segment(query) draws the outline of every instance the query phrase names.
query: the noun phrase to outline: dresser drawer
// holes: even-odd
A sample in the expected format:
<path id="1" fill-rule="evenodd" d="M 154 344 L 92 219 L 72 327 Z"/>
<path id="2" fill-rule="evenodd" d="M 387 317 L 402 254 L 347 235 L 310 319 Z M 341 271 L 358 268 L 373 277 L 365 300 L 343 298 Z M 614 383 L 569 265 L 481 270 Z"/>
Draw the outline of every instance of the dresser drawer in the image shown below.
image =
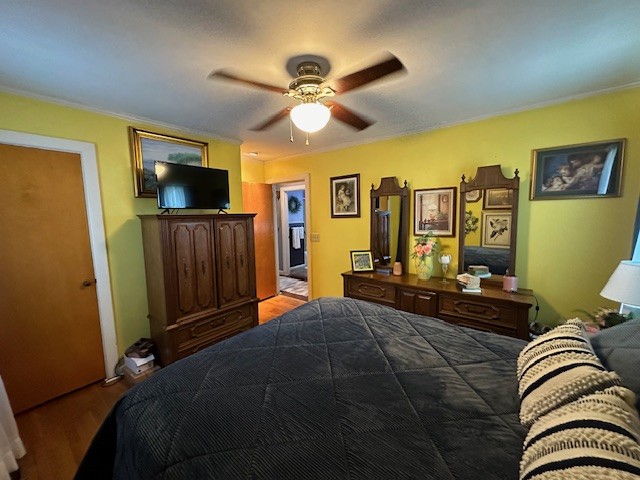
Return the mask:
<path id="1" fill-rule="evenodd" d="M 434 317 L 437 316 L 438 300 L 437 301 L 438 296 L 435 292 L 415 290 L 411 290 L 402 288 L 397 288 L 397 301 L 396 308 L 400 310 L 421 315 Z"/>
<path id="2" fill-rule="evenodd" d="M 212 344 L 255 326 L 255 321 L 252 306 L 248 305 L 229 312 L 225 314 L 213 316 L 181 327 L 173 332 L 178 355 L 178 358 L 182 358 L 202 349 Z"/>
<path id="3" fill-rule="evenodd" d="M 500 333 L 508 333 L 517 329 L 518 309 L 514 307 L 496 302 L 486 302 L 481 299 L 464 298 L 449 296 L 445 294 L 439 294 L 439 303 L 438 316 L 443 319 L 452 321 L 454 323 L 466 325 L 481 329 L 492 331 L 500 330 Z"/>
<path id="4" fill-rule="evenodd" d="M 348 282 L 348 297 L 362 299 L 394 307 L 396 302 L 395 295 L 395 286 L 388 284 L 378 283 L 374 281 L 368 281 L 367 279 L 351 278 Z"/>

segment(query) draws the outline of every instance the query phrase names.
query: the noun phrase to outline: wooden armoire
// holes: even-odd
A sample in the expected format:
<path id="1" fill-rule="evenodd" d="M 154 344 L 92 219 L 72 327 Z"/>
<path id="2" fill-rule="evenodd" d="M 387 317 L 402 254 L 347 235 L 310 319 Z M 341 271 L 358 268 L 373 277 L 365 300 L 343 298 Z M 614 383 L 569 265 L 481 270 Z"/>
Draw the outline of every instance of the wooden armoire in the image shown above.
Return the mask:
<path id="1" fill-rule="evenodd" d="M 149 311 L 150 330 L 160 364 L 165 366 L 213 344 L 259 324 L 256 292 L 253 220 L 254 214 L 195 214 L 191 215 L 140 215 L 142 231 Z"/>

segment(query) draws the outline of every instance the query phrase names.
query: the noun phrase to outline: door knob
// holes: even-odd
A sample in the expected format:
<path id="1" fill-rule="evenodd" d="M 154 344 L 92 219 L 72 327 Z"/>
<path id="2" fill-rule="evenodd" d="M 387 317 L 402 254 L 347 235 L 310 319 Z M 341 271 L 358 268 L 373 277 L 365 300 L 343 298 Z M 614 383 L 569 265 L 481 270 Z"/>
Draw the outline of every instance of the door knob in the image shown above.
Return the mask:
<path id="1" fill-rule="evenodd" d="M 87 280 L 89 279 L 82 281 L 82 287 L 84 288 L 89 287 L 94 283 L 97 281 L 95 279 L 91 280 Z"/>

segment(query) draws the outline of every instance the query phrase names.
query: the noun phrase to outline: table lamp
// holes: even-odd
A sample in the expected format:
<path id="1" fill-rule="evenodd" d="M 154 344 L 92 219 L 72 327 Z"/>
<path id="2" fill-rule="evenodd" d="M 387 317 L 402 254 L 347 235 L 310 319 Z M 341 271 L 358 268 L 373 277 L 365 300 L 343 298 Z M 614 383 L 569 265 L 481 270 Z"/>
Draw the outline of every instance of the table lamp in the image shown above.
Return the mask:
<path id="1" fill-rule="evenodd" d="M 640 308 L 640 261 L 623 260 L 618 266 L 611 276 L 600 294 L 603 297 L 621 303 L 620 310 L 622 314 L 624 304 L 637 308 Z"/>

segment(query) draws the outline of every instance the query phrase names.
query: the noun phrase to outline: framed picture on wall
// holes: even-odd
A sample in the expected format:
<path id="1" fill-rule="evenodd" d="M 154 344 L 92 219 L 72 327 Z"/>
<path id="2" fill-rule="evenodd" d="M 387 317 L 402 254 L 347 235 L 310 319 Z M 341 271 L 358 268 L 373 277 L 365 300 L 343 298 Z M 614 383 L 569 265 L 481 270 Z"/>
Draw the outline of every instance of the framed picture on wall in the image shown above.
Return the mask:
<path id="1" fill-rule="evenodd" d="M 156 197 L 156 181 L 154 163 L 156 161 L 206 167 L 208 163 L 207 153 L 208 143 L 201 142 L 144 131 L 129 127 L 129 133 L 135 180 L 135 197 Z"/>
<path id="2" fill-rule="evenodd" d="M 617 139 L 606 141 L 533 150 L 532 155 L 532 176 L 530 194 L 531 200 L 548 199 L 564 199 L 594 197 L 605 197 L 620 196 L 623 171 L 623 163 L 626 139 Z"/>
<path id="3" fill-rule="evenodd" d="M 513 190 L 505 188 L 499 188 L 495 189 L 486 189 L 483 202 L 483 209 L 510 209 L 512 206 Z"/>
<path id="4" fill-rule="evenodd" d="M 510 212 L 482 212 L 482 240 L 481 242 L 483 247 L 510 248 L 511 226 L 512 217 Z"/>
<path id="5" fill-rule="evenodd" d="M 355 272 L 369 272 L 374 270 L 374 266 L 372 252 L 369 250 L 361 250 L 357 251 L 351 251 L 351 260 L 352 270 Z"/>
<path id="6" fill-rule="evenodd" d="M 419 236 L 431 232 L 434 236 L 447 237 L 455 236 L 456 210 L 455 200 L 457 187 L 448 187 L 446 188 L 414 190 L 414 235 Z"/>
<path id="7" fill-rule="evenodd" d="M 482 191 L 483 190 L 479 189 L 478 190 L 474 190 L 466 192 L 465 195 L 465 201 L 468 203 L 473 203 L 479 201 L 482 197 Z"/>
<path id="8" fill-rule="evenodd" d="M 359 203 L 360 193 L 360 174 L 353 174 L 351 175 L 332 177 L 330 179 L 331 218 L 337 218 L 360 217 L 360 207 Z"/>

